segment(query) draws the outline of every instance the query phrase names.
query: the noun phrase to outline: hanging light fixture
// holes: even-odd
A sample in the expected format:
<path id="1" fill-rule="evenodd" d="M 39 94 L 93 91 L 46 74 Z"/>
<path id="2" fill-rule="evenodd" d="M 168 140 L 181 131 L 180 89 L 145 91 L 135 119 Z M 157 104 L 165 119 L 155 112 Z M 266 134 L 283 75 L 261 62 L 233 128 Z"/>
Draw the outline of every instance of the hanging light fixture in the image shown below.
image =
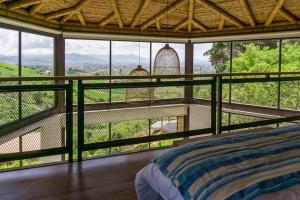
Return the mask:
<path id="1" fill-rule="evenodd" d="M 170 46 L 168 43 L 168 28 L 167 30 L 167 43 L 164 47 L 159 50 L 155 57 L 154 66 L 154 75 L 179 75 L 180 73 L 180 61 L 177 53 L 175 49 L 171 47 Z M 168 0 L 167 1 L 167 26 L 168 24 Z"/>
<path id="2" fill-rule="evenodd" d="M 136 101 L 149 100 L 153 99 L 154 93 L 153 89 L 151 88 L 127 88 L 125 94 L 125 102 L 132 101 Z M 145 76 L 149 76 L 150 74 L 148 71 L 141 66 L 140 55 L 141 44 L 140 37 L 140 26 L 139 29 L 139 63 L 136 68 L 132 70 L 129 74 L 129 76 L 139 76 L 137 77 Z M 145 79 L 128 79 L 127 82 L 141 82 L 146 81 Z M 151 81 L 151 79 L 148 80 Z M 140 4 L 141 6 L 141 1 Z"/>

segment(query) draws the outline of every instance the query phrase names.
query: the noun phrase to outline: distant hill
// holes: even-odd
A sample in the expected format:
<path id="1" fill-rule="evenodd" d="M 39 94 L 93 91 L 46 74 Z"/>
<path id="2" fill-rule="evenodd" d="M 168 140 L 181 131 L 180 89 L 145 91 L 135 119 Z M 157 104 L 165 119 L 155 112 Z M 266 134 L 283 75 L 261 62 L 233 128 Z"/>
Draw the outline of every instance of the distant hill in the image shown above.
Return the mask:
<path id="1" fill-rule="evenodd" d="M 76 67 L 80 66 L 85 68 L 107 66 L 109 63 L 109 59 L 108 55 L 87 55 L 72 53 L 66 54 L 65 59 L 66 64 L 67 68 L 70 67 Z M 53 65 L 53 59 L 52 55 L 24 55 L 22 58 L 22 65 L 33 66 L 38 66 L 38 68 L 46 68 Z M 121 67 L 128 66 L 138 63 L 139 57 L 135 55 L 130 54 L 128 55 L 113 55 L 112 60 L 112 65 L 117 65 Z M 209 61 L 199 59 L 195 59 L 194 64 L 195 69 L 201 68 L 201 72 L 210 72 L 214 71 L 214 69 Z M 0 62 L 15 64 L 18 60 L 18 56 L 6 56 L 0 55 Z M 149 58 L 140 57 L 140 63 L 143 65 L 149 65 Z M 181 60 L 181 66 L 184 66 L 184 60 Z"/>

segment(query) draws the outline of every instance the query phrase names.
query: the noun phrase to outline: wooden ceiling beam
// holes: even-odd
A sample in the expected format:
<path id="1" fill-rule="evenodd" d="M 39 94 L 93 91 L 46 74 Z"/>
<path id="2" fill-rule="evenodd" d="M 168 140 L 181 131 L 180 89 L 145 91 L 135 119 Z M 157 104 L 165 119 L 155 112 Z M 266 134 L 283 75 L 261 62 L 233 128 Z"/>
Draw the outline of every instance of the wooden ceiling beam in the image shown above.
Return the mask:
<path id="1" fill-rule="evenodd" d="M 70 14 L 64 16 L 60 19 L 60 23 L 63 24 L 64 23 L 74 16 L 74 13 L 70 13 Z"/>
<path id="2" fill-rule="evenodd" d="M 173 3 L 169 6 L 161 11 L 150 19 L 145 22 L 141 25 L 141 30 L 143 30 L 150 26 L 150 25 L 155 23 L 157 19 L 158 20 L 159 20 L 165 16 L 169 13 L 174 11 L 177 8 L 183 5 L 188 1 L 186 0 L 177 0 L 177 1 Z"/>
<path id="3" fill-rule="evenodd" d="M 280 14 L 287 19 L 290 23 L 295 24 L 297 23 L 297 19 L 288 11 L 284 8 L 283 7 L 278 11 L 279 13 Z"/>
<path id="4" fill-rule="evenodd" d="M 161 24 L 160 20 L 156 20 L 155 25 L 156 23 L 156 27 L 158 31 L 161 31 Z"/>
<path id="5" fill-rule="evenodd" d="M 101 27 L 104 27 L 106 25 L 111 21 L 116 18 L 116 14 L 113 12 L 110 14 L 99 23 L 100 28 Z"/>
<path id="6" fill-rule="evenodd" d="M 238 19 L 233 16 L 222 9 L 214 4 L 207 0 L 195 0 L 199 3 L 203 5 L 204 5 L 209 8 L 216 13 L 224 16 L 225 19 L 231 22 L 239 28 L 242 29 L 245 27 L 243 23 Z"/>
<path id="7" fill-rule="evenodd" d="M 42 2 L 43 3 L 36 4 L 31 7 L 29 11 L 29 13 L 32 17 L 34 15 L 43 7 L 44 3 Z"/>
<path id="8" fill-rule="evenodd" d="M 61 10 L 56 11 L 46 14 L 46 18 L 49 19 L 51 19 L 61 17 L 66 15 L 73 14 L 73 15 L 79 12 L 80 12 L 80 11 L 86 4 L 90 2 L 90 0 L 83 0 L 81 1 L 76 5 L 72 7 L 63 9 Z"/>
<path id="9" fill-rule="evenodd" d="M 192 24 L 193 22 L 193 25 L 204 32 L 207 32 L 208 30 L 208 28 L 200 22 L 198 20 L 194 19 L 193 18 Z"/>
<path id="10" fill-rule="evenodd" d="M 82 26 L 86 26 L 86 21 L 82 13 L 83 12 L 78 12 L 77 15 Z"/>
<path id="11" fill-rule="evenodd" d="M 225 25 L 225 19 L 223 15 L 220 15 L 220 21 L 218 29 L 221 30 L 223 30 Z"/>
<path id="12" fill-rule="evenodd" d="M 192 31 L 192 23 L 194 16 L 194 12 L 195 0 L 189 0 L 189 4 L 188 19 L 188 32 L 191 33 Z"/>
<path id="13" fill-rule="evenodd" d="M 139 9 L 137 13 L 135 15 L 130 27 L 133 28 L 136 26 L 140 18 L 140 17 L 145 10 L 148 5 L 150 1 L 151 0 L 144 0 L 142 4 L 141 4 Z"/>
<path id="14" fill-rule="evenodd" d="M 6 1 L 7 0 L 0 0 L 0 3 L 2 3 Z"/>
<path id="15" fill-rule="evenodd" d="M 18 0 L 20 1 L 16 1 L 8 4 L 7 7 L 8 9 L 13 10 L 21 8 L 30 6 L 36 4 L 38 4 L 42 2 L 42 0 Z"/>
<path id="16" fill-rule="evenodd" d="M 275 6 L 272 10 L 267 19 L 265 23 L 265 26 L 270 26 L 273 21 L 275 16 L 282 7 L 285 2 L 285 0 L 278 0 Z"/>
<path id="17" fill-rule="evenodd" d="M 255 18 L 251 10 L 249 3 L 248 4 L 247 0 L 240 0 L 240 3 L 245 12 L 251 27 L 255 27 L 256 25 Z"/>
<path id="18" fill-rule="evenodd" d="M 124 26 L 121 16 L 119 8 L 117 4 L 116 0 L 110 0 L 111 5 L 115 14 L 120 28 L 123 28 Z"/>
<path id="19" fill-rule="evenodd" d="M 175 32 L 182 28 L 186 25 L 188 24 L 188 19 L 185 19 L 183 20 L 176 25 L 172 28 L 172 31 Z"/>

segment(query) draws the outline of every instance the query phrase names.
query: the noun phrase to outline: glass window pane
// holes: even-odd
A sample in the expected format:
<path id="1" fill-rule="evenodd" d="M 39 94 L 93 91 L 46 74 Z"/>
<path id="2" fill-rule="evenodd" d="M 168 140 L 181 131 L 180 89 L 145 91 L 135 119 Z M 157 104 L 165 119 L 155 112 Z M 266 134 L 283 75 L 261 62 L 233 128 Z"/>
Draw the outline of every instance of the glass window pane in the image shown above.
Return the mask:
<path id="1" fill-rule="evenodd" d="M 112 41 L 112 75 L 120 75 L 124 76 L 129 75 L 130 71 L 134 69 L 139 65 L 140 65 L 149 72 L 150 60 L 150 43 L 146 42 L 136 42 L 116 41 Z"/>
<path id="2" fill-rule="evenodd" d="M 255 41 L 251 41 L 233 42 L 233 48 L 232 71 L 235 72 L 240 73 L 243 72 L 278 72 L 279 68 L 278 62 L 279 60 L 279 40 L 257 40 Z"/>
<path id="3" fill-rule="evenodd" d="M 15 76 L 19 76 L 18 58 L 19 54 L 18 53 L 18 44 L 19 40 L 18 31 L 9 30 L 0 28 L 0 77 Z M 7 93 L 1 93 L 0 96 L 1 105 L 0 106 L 0 125 L 6 124 L 16 120 L 19 118 L 19 105 L 18 107 L 19 101 L 19 94 L 16 92 L 11 92 Z M 16 82 L 12 83 L 12 82 L 6 83 L 8 82 L 1 82 L 1 85 L 19 84 Z"/>
<path id="4" fill-rule="evenodd" d="M 171 43 L 170 42 L 170 47 L 174 48 L 178 55 L 180 63 L 180 74 L 184 74 L 185 72 L 185 44 Z M 152 66 L 152 73 L 153 75 L 153 70 L 155 58 L 159 50 L 164 47 L 166 43 L 152 43 L 152 62 L 151 60 Z"/>
<path id="5" fill-rule="evenodd" d="M 109 75 L 109 41 L 91 40 L 67 39 L 65 41 L 65 62 L 66 67 L 65 72 L 66 76 L 83 76 L 87 75 L 91 76 L 96 75 L 100 76 L 103 75 Z"/>
<path id="6" fill-rule="evenodd" d="M 129 75 L 132 70 L 136 69 L 137 65 L 142 65 L 143 69 L 150 73 L 150 42 L 138 42 L 116 41 L 112 41 L 112 75 L 119 76 L 125 76 Z M 113 89 L 111 93 L 111 98 L 113 102 L 125 101 L 125 89 Z M 118 81 L 117 79 L 113 81 Z"/>
<path id="7" fill-rule="evenodd" d="M 5 29 L 0 28 L 0 76 L 18 76 L 19 73 L 18 68 L 18 43 L 19 39 L 18 38 L 18 32 L 16 31 Z"/>
<path id="8" fill-rule="evenodd" d="M 300 71 L 300 39 L 285 39 L 287 40 L 282 40 L 282 62 L 281 71 L 286 72 Z"/>
<path id="9" fill-rule="evenodd" d="M 217 72 L 219 73 L 230 72 L 230 42 L 216 42 L 212 43 L 208 43 L 194 44 L 194 64 L 193 71 L 195 74 L 206 73 L 213 73 Z"/>
<path id="10" fill-rule="evenodd" d="M 54 38 L 35 34 L 27 33 L 22 32 L 22 54 L 21 58 L 22 68 L 22 76 L 54 76 Z"/>

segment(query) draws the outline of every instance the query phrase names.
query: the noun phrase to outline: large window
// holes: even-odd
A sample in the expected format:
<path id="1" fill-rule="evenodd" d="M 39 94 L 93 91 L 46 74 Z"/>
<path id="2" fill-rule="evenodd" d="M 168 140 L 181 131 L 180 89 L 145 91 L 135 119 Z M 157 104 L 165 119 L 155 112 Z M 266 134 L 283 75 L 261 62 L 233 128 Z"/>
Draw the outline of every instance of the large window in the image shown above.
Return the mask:
<path id="1" fill-rule="evenodd" d="M 300 39 L 285 39 L 287 40 L 282 40 L 282 48 L 281 53 L 282 56 L 281 71 L 286 72 L 299 72 L 300 70 Z M 293 109 L 300 110 L 300 96 L 299 92 L 300 88 L 300 84 L 299 80 L 294 82 L 282 82 L 281 85 L 280 107 L 283 108 Z"/>
<path id="2" fill-rule="evenodd" d="M 0 76 L 48 76 L 53 75 L 54 71 L 54 41 L 53 37 L 48 37 L 35 34 L 22 32 L 1 28 L 0 29 Z M 10 92 L 6 94 L 1 94 L 0 99 L 1 103 L 0 110 L 1 115 L 0 120 L 0 125 L 5 124 L 48 109 L 54 106 L 54 92 L 25 92 L 21 93 L 17 92 Z M 34 84 L 27 82 L 10 82 L 5 84 Z"/>
<path id="3" fill-rule="evenodd" d="M 136 65 L 140 65 L 149 72 L 150 72 L 150 43 L 146 42 L 134 42 L 116 41 L 112 41 L 112 75 L 129 75 L 130 72 L 138 66 Z"/>
<path id="4" fill-rule="evenodd" d="M 135 42 L 115 41 L 111 41 L 112 48 L 112 53 L 111 57 L 112 61 L 112 75 L 121 76 L 125 76 L 129 75 L 132 70 L 136 69 L 138 65 L 141 65 L 143 69 L 150 73 L 150 42 Z M 111 98 L 113 102 L 125 101 L 125 89 L 113 89 L 111 94 Z"/>
<path id="5" fill-rule="evenodd" d="M 232 72 L 241 73 L 266 72 L 279 72 L 279 40 L 256 40 L 258 41 L 232 42 L 233 49 L 232 68 Z M 232 87 L 232 102 L 240 103 L 253 104 L 257 105 L 264 106 L 276 107 L 277 103 L 277 83 L 249 83 L 247 84 L 234 84 Z"/>
<path id="6" fill-rule="evenodd" d="M 67 39 L 65 41 L 65 71 L 66 75 L 75 75 L 79 76 L 90 75 L 90 76 L 97 75 L 101 76 L 105 75 L 109 75 L 109 70 L 110 66 L 109 59 L 110 46 L 109 41 L 89 40 Z"/>
<path id="7" fill-rule="evenodd" d="M 230 42 L 216 42 L 214 43 L 207 43 L 195 44 L 194 47 L 194 60 L 193 73 L 197 74 L 206 73 L 213 73 L 217 72 L 220 73 L 225 72 L 229 72 L 230 70 L 230 60 L 231 46 Z"/>
<path id="8" fill-rule="evenodd" d="M 19 39 L 18 34 L 20 34 L 16 31 L 0 28 L 0 76 L 18 76 L 19 74 L 18 62 L 19 58 L 18 47 Z"/>
<path id="9" fill-rule="evenodd" d="M 194 49 L 193 72 L 195 74 L 202 74 L 221 73 L 230 72 L 230 68 L 231 46 L 231 42 L 215 42 L 213 43 L 206 43 L 194 44 Z M 205 86 L 193 86 L 193 92 L 194 98 L 211 99 L 211 86 L 203 85 Z M 227 86 L 223 88 L 223 99 L 228 101 L 229 95 L 229 87 Z"/>

